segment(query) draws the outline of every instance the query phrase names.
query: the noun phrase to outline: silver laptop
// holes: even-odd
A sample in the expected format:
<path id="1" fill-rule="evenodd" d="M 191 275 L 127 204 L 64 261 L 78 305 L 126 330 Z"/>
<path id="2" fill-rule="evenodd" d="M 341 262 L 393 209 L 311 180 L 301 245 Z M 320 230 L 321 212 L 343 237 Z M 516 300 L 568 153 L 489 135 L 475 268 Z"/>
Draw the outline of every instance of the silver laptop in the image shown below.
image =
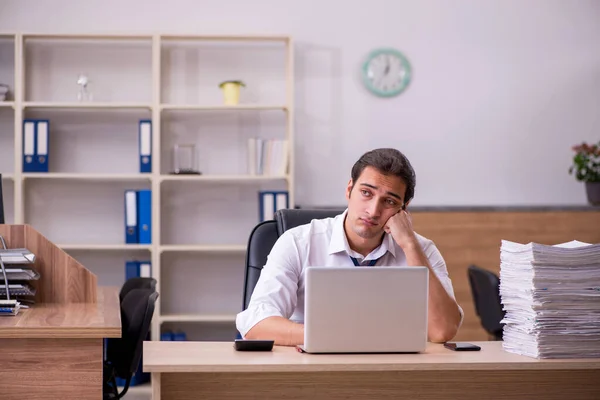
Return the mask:
<path id="1" fill-rule="evenodd" d="M 424 267 L 309 267 L 306 271 L 305 289 L 304 344 L 298 348 L 308 353 L 388 353 L 423 352 L 427 342 L 428 268 Z"/>

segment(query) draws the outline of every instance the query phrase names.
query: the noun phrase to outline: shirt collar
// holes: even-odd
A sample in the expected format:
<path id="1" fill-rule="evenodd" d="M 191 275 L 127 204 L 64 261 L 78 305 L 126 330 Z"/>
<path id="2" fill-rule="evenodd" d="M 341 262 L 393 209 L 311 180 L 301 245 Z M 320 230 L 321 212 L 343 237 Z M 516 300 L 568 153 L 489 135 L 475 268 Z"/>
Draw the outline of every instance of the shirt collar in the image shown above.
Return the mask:
<path id="1" fill-rule="evenodd" d="M 343 213 L 337 216 L 334 220 L 332 229 L 332 233 L 329 245 L 328 251 L 330 255 L 335 253 L 344 252 L 353 257 L 362 258 L 362 255 L 359 254 L 350 249 L 344 229 L 344 222 L 348 212 L 347 208 Z M 380 258 L 389 251 L 395 259 L 396 253 L 395 243 L 391 235 L 384 233 L 384 237 L 380 246 L 373 250 L 365 259 L 368 260 Z"/>

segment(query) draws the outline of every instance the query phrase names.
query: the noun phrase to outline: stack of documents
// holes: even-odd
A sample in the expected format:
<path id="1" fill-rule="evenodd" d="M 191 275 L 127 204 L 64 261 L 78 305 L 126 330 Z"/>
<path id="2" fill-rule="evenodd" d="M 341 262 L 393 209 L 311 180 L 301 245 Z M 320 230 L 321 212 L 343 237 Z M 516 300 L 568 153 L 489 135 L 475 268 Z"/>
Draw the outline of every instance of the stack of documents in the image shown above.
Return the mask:
<path id="1" fill-rule="evenodd" d="M 565 358 L 600 357 L 600 244 L 593 245 L 575 241 L 552 246 L 534 243 L 522 244 L 506 241 L 501 242 L 500 295 L 505 313 L 503 336 L 503 346 L 506 351 L 537 358 Z"/>
<path id="2" fill-rule="evenodd" d="M 27 249 L 23 248 L 17 249 L 0 249 L 0 260 L 5 264 L 31 264 L 35 262 L 35 255 Z"/>
<path id="3" fill-rule="evenodd" d="M 35 255 L 25 248 L 18 249 L 0 249 L 0 315 L 17 315 L 20 309 L 29 307 L 22 303 L 33 304 L 33 297 L 36 293 L 36 288 L 28 283 L 40 279 L 40 274 L 34 270 L 32 265 L 35 261 Z"/>
<path id="4" fill-rule="evenodd" d="M 20 303 L 18 301 L 14 300 L 0 300 L 0 316 L 7 315 L 17 315 L 19 311 L 20 307 Z"/>

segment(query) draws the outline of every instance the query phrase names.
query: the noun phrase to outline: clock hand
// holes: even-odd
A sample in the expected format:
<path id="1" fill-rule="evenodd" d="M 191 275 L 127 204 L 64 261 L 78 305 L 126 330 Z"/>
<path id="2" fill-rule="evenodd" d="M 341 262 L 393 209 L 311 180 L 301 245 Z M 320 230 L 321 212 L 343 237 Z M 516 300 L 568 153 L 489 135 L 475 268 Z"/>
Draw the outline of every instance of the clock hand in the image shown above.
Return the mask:
<path id="1" fill-rule="evenodd" d="M 388 75 L 390 69 L 390 65 L 389 58 L 386 58 L 386 65 L 384 75 Z"/>

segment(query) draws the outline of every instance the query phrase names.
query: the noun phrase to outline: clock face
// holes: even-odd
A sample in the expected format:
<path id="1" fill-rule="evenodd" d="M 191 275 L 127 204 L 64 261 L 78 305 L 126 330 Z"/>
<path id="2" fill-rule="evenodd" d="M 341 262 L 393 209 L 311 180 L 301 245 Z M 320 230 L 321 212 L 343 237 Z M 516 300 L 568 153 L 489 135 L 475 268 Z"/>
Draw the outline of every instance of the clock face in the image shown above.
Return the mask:
<path id="1" fill-rule="evenodd" d="M 389 97 L 398 95 L 408 86 L 411 76 L 411 68 L 409 62 L 399 51 L 392 49 L 378 49 L 369 54 L 363 66 L 362 74 L 364 83 L 368 90 L 376 95 L 384 97 Z"/>

